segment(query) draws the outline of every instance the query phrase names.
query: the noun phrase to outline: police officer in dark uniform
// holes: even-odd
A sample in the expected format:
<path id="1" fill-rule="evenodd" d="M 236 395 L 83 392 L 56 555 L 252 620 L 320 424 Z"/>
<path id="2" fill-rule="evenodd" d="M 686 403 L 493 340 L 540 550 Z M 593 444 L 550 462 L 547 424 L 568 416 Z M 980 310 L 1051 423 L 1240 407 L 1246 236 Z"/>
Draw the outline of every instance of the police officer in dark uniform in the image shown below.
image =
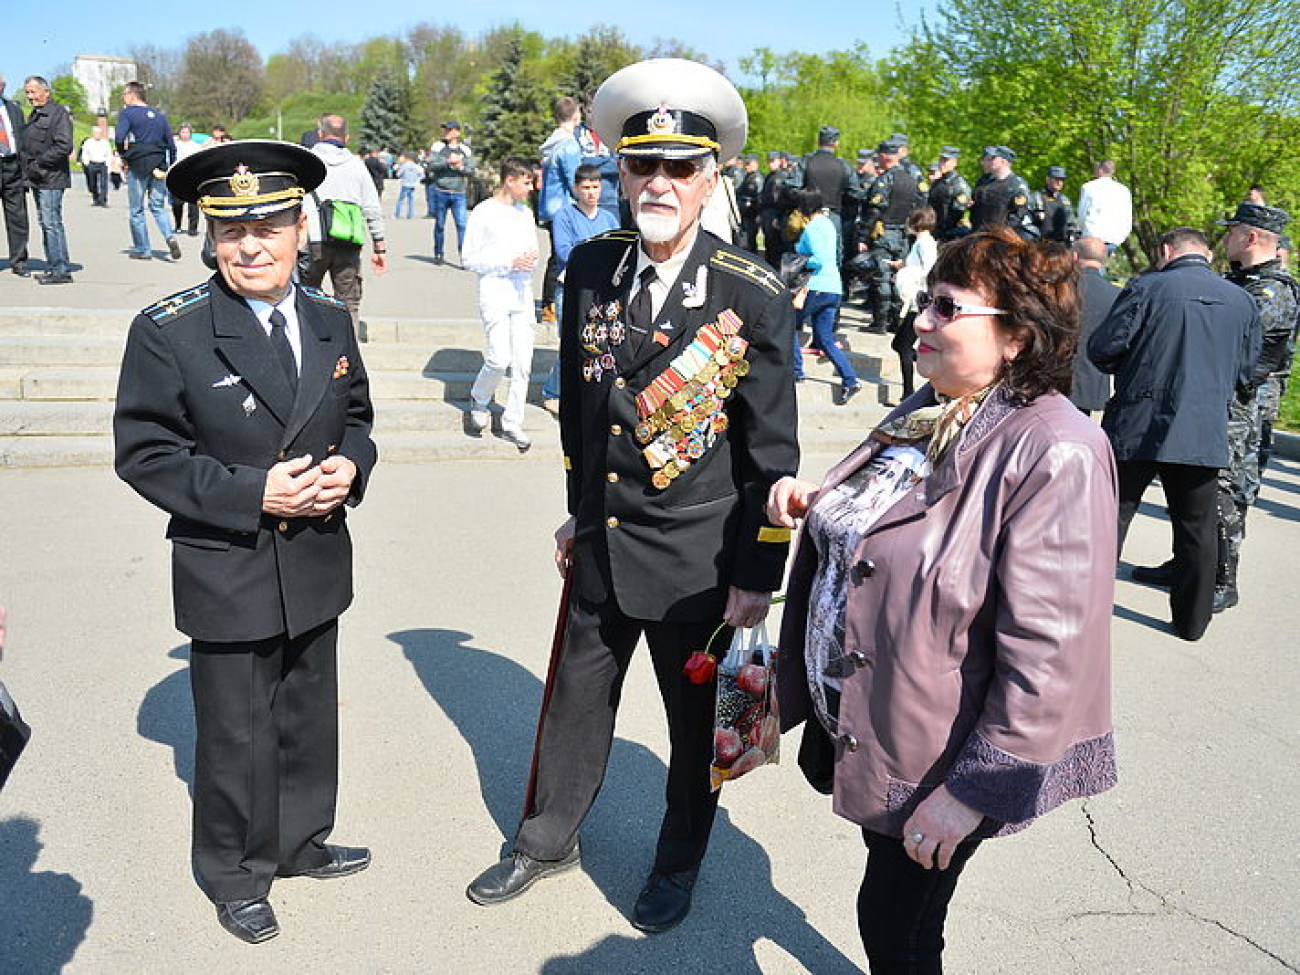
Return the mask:
<path id="1" fill-rule="evenodd" d="M 860 149 L 857 154 L 855 168 L 850 185 L 843 202 L 842 214 L 844 238 L 842 270 L 845 299 L 855 290 L 854 286 L 859 276 L 857 269 L 862 263 L 854 263 L 860 252 L 858 218 L 871 186 L 879 172 L 878 158 L 873 150 Z"/>
<path id="2" fill-rule="evenodd" d="M 1063 191 L 1064 182 L 1067 177 L 1066 170 L 1059 166 L 1051 166 L 1046 169 L 1044 189 L 1031 192 L 1029 204 L 1030 217 L 1041 238 L 1069 245 L 1078 237 L 1078 230 L 1073 203 Z"/>
<path id="3" fill-rule="evenodd" d="M 779 269 L 782 253 L 788 248 L 784 236 L 784 226 L 792 207 L 790 196 L 789 183 L 792 172 L 789 154 L 783 151 L 774 150 L 767 153 L 769 172 L 764 176 L 760 196 L 760 220 L 764 241 L 764 255 L 769 265 Z"/>
<path id="4" fill-rule="evenodd" d="M 902 302 L 894 285 L 895 268 L 891 264 L 905 257 L 907 248 L 906 221 L 916 206 L 917 186 L 911 174 L 899 164 L 900 147 L 891 142 L 882 142 L 877 149 L 881 172 L 872 183 L 861 209 L 858 224 L 859 239 L 867 242 L 869 255 L 868 304 L 872 314 L 872 324 L 865 330 L 878 334 L 894 331 L 897 327 Z"/>
<path id="5" fill-rule="evenodd" d="M 688 680 L 682 668 L 721 622 L 751 626 L 761 620 L 782 577 L 790 533 L 768 525 L 763 508 L 769 486 L 798 465 L 793 367 L 793 311 L 789 293 L 760 261 L 698 228 L 699 212 L 717 181 L 716 160 L 743 145 L 747 124 L 744 103 L 730 82 L 705 65 L 673 58 L 631 64 L 608 78 L 594 96 L 591 115 L 596 132 L 618 154 L 624 194 L 633 204 L 638 231 L 617 231 L 580 243 L 569 263 L 561 328 L 561 424 L 570 517 L 557 533 L 557 565 L 574 576 L 565 635 L 537 742 L 535 786 L 509 856 L 484 872 L 466 890 L 472 901 L 490 906 L 520 895 L 538 880 L 579 863 L 578 831 L 604 779 L 622 682 L 635 646 L 644 634 L 667 712 L 671 747 L 665 811 L 652 870 L 633 911 L 633 925 L 649 934 L 668 930 L 686 917 L 719 798 L 710 788 L 715 688 Z M 667 194 L 676 198 L 671 208 L 644 201 Z M 727 646 L 726 632 L 712 645 Z"/>
<path id="6" fill-rule="evenodd" d="M 899 158 L 898 165 L 912 176 L 918 190 L 918 199 L 915 206 L 925 202 L 929 187 L 927 175 L 915 161 L 910 157 L 910 141 L 908 135 L 901 133 L 894 133 L 888 141 L 899 148 Z"/>
<path id="7" fill-rule="evenodd" d="M 844 251 L 843 205 L 852 183 L 853 173 L 848 163 L 836 155 L 840 139 L 840 129 L 827 125 L 820 128 L 818 136 L 818 150 L 804 157 L 802 169 L 802 179 L 797 185 L 801 188 L 816 188 L 820 191 L 823 204 L 837 232 L 837 257 L 842 259 Z"/>
<path id="8" fill-rule="evenodd" d="M 956 169 L 960 152 L 957 147 L 943 147 L 937 164 L 939 175 L 931 184 L 928 196 L 929 207 L 935 210 L 937 222 L 935 236 L 939 242 L 955 239 L 969 232 L 969 212 L 972 202 L 972 191 L 969 183 Z"/>
<path id="9" fill-rule="evenodd" d="M 134 319 L 127 338 L 114 415 L 117 472 L 134 490 L 170 514 L 176 626 L 191 637 L 190 667 L 196 724 L 192 866 L 226 930 L 252 944 L 280 931 L 267 897 L 275 877 L 337 878 L 367 867 L 370 851 L 325 843 L 333 827 L 337 778 L 337 618 L 352 600 L 351 545 L 345 521 L 346 506 L 360 501 L 376 458 L 368 384 L 346 308 L 340 301 L 292 283 L 300 242 L 306 235 L 301 199 L 323 181 L 326 165 L 306 148 L 259 140 L 223 144 L 192 155 L 172 168 L 166 181 L 173 198 L 196 203 L 207 216 L 218 272 L 206 283 L 152 305 Z"/>
<path id="10" fill-rule="evenodd" d="M 977 231 L 1003 223 L 1027 239 L 1036 237 L 1036 230 L 1029 216 L 1029 187 L 1025 180 L 1013 171 L 1016 153 L 1006 146 L 986 147 L 981 160 L 984 173 L 975 186 L 970 216 L 972 229 Z"/>
<path id="11" fill-rule="evenodd" d="M 754 254 L 758 254 L 757 240 L 760 220 L 759 212 L 763 178 L 758 167 L 758 155 L 746 154 L 741 157 L 743 168 L 743 172 L 736 187 L 736 202 L 740 217 L 740 246 Z"/>

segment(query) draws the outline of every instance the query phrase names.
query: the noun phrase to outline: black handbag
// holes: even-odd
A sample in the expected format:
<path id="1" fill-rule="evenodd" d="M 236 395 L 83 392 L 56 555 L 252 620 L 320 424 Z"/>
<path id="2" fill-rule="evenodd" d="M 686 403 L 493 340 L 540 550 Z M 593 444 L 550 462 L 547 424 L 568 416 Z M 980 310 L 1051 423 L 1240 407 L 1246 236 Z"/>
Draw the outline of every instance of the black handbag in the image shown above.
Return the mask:
<path id="1" fill-rule="evenodd" d="M 2 682 L 0 682 L 0 789 L 3 786 L 31 736 L 31 729 L 23 720 L 15 703 Z"/>
<path id="2" fill-rule="evenodd" d="M 833 794 L 836 750 L 834 742 L 821 723 L 815 716 L 810 716 L 805 722 L 797 758 L 797 763 L 809 784 L 814 790 L 825 795 Z"/>
<path id="3" fill-rule="evenodd" d="M 806 255 L 791 251 L 787 251 L 781 255 L 781 265 L 778 271 L 778 276 L 783 284 L 793 292 L 797 292 L 806 287 L 812 275 L 812 271 L 807 266 L 808 259 Z"/>

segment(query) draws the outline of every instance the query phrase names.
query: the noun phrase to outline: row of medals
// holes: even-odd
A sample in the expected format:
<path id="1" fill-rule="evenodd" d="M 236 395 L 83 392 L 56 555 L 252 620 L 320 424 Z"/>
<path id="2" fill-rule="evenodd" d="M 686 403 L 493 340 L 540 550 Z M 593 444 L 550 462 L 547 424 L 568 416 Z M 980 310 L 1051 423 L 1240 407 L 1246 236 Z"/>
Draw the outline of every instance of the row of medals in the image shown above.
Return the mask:
<path id="1" fill-rule="evenodd" d="M 647 445 L 642 452 L 652 468 L 658 468 L 650 480 L 656 489 L 664 490 L 711 447 L 719 434 L 727 430 L 728 418 L 722 407 L 739 380 L 749 372 L 750 364 L 744 357 L 747 342 L 733 335 L 713 355 L 711 359 L 660 407 L 637 424 L 634 432 L 638 442 Z"/>

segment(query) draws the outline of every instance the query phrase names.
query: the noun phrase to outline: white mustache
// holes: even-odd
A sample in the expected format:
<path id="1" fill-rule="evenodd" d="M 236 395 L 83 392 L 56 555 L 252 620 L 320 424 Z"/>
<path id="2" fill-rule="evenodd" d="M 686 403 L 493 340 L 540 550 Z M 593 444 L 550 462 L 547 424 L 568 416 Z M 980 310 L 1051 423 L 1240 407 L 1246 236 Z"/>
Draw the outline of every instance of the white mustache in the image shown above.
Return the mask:
<path id="1" fill-rule="evenodd" d="M 661 195 L 657 195 L 646 189 L 638 196 L 637 203 L 638 208 L 647 204 L 657 205 L 670 207 L 675 212 L 677 212 L 678 206 L 675 198 L 671 191 Z"/>

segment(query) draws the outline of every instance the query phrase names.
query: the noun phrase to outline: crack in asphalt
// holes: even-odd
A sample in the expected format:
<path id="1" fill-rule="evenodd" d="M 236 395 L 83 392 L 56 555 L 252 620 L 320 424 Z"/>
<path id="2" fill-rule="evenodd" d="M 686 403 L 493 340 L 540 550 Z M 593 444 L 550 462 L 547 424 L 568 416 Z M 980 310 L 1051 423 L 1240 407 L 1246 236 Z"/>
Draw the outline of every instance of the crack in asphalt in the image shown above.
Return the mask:
<path id="1" fill-rule="evenodd" d="M 1300 973 L 1300 968 L 1285 959 L 1245 934 L 1230 927 L 1217 919 L 1203 916 L 1172 902 L 1161 893 L 1130 877 L 1116 859 L 1101 845 L 1096 825 L 1086 800 L 1080 805 L 1087 824 L 1091 844 L 1108 862 L 1128 887 L 1131 895 L 1141 891 L 1155 898 L 1167 912 L 1181 914 L 1202 923 L 1216 927 L 1225 933 L 1243 942 L 1280 965 L 1288 971 Z M 1115 912 L 1103 911 L 1074 915 L 1074 917 L 1095 916 L 1156 916 L 1155 912 L 1135 910 L 1130 912 Z"/>

